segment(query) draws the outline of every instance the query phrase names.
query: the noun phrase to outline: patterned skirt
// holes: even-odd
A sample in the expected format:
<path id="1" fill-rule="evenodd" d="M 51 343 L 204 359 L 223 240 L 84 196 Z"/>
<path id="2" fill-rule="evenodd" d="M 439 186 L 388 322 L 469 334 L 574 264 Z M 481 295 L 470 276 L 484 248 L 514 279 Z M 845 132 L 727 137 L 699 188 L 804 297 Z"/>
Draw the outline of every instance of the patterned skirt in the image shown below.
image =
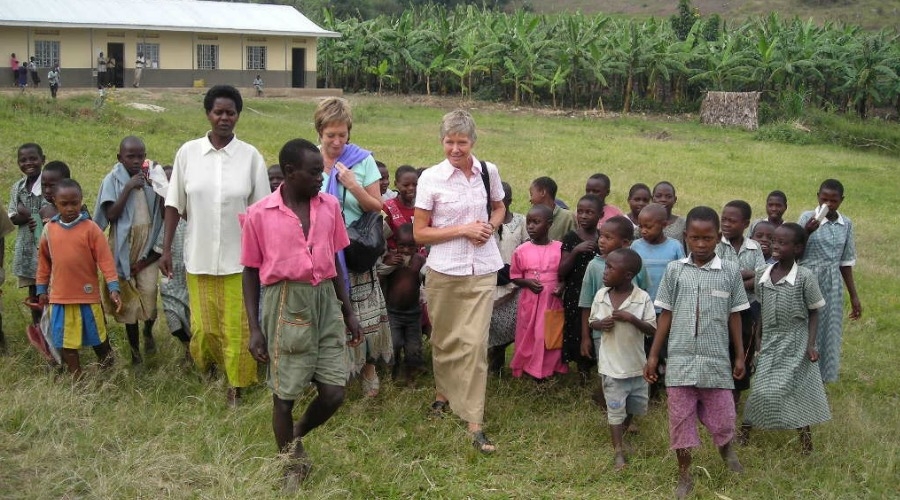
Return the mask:
<path id="1" fill-rule="evenodd" d="M 366 363 L 375 363 L 380 359 L 387 363 L 391 363 L 393 356 L 393 348 L 389 321 L 384 296 L 374 268 L 369 271 L 361 273 L 349 273 L 350 285 L 350 298 L 353 309 L 359 322 L 361 331 L 365 336 L 365 342 L 355 347 L 346 347 L 345 354 L 348 379 L 359 374 Z"/>

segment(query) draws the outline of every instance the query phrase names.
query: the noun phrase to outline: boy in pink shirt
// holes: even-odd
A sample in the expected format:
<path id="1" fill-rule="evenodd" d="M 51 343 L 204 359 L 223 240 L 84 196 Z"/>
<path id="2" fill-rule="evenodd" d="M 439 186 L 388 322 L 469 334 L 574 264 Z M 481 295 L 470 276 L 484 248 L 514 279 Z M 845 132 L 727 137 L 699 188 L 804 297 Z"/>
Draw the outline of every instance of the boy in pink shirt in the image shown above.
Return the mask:
<path id="1" fill-rule="evenodd" d="M 312 430 L 327 421 L 344 402 L 346 377 L 344 358 L 344 345 L 349 330 L 351 345 L 358 345 L 361 340 L 358 321 L 353 312 L 335 254 L 349 244 L 338 199 L 320 191 L 324 166 L 322 156 L 314 144 L 302 139 L 295 139 L 285 144 L 278 157 L 285 180 L 279 189 L 250 207 L 242 220 L 241 264 L 245 267 L 243 273 L 243 293 L 250 329 L 249 351 L 257 361 L 268 365 L 268 384 L 273 393 L 273 428 L 279 452 L 290 454 L 290 461 L 285 471 L 285 489 L 294 491 L 308 474 L 310 467 L 301 439 Z M 317 386 L 317 395 L 296 424 L 292 420 L 293 402 L 305 392 L 311 381 Z M 260 284 L 265 285 L 261 319 L 259 308 Z"/>

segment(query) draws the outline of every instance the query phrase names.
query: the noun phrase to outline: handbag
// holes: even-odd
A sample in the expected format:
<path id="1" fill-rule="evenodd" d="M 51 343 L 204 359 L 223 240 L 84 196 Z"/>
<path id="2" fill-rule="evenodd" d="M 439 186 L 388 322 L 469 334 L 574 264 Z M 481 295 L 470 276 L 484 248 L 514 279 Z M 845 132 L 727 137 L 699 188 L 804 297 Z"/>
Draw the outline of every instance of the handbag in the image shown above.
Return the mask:
<path id="1" fill-rule="evenodd" d="M 347 232 L 350 243 L 344 250 L 345 261 L 348 269 L 356 273 L 360 273 L 371 269 L 385 251 L 385 243 L 383 227 L 383 217 L 380 212 L 364 212 L 362 216 L 347 227 Z M 346 195 L 345 189 L 342 201 L 342 210 Z"/>
<path id="2" fill-rule="evenodd" d="M 544 346 L 546 350 L 557 350 L 562 348 L 563 342 L 564 314 L 563 309 L 553 309 L 545 311 L 544 316 Z"/>

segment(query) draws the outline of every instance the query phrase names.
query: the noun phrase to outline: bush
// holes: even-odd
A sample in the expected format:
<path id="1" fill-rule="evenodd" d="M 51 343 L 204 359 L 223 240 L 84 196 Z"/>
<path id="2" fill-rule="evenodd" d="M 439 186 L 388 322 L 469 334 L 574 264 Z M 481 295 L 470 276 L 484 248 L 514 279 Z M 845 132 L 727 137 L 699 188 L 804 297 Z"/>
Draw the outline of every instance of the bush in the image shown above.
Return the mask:
<path id="1" fill-rule="evenodd" d="M 891 155 L 900 155 L 900 126 L 892 123 L 872 119 L 865 121 L 852 116 L 835 114 L 817 110 L 810 110 L 799 120 L 783 120 L 761 126 L 754 137 L 762 141 L 772 141 L 802 145 L 817 144 L 832 144 L 850 148 L 878 152 Z"/>

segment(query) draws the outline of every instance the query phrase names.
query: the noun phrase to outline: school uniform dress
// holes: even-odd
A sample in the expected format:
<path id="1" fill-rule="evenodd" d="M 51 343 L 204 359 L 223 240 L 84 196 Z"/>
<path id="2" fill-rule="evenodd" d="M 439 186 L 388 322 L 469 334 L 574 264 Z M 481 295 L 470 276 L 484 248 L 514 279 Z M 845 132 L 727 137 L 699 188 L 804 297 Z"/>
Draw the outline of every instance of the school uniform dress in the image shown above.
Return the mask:
<path id="1" fill-rule="evenodd" d="M 517 248 L 513 255 L 510 272 L 511 279 L 537 279 L 543 286 L 541 293 L 535 293 L 528 289 L 523 289 L 520 293 L 516 323 L 515 352 L 510 365 L 513 376 L 521 377 L 523 372 L 537 379 L 543 379 L 558 373 L 568 373 L 568 367 L 561 362 L 561 349 L 545 350 L 546 312 L 550 310 L 559 310 L 563 307 L 559 298 L 552 294 L 558 284 L 558 273 L 561 256 L 561 242 L 551 241 L 545 245 L 537 245 L 531 242 L 527 242 Z"/>
<path id="2" fill-rule="evenodd" d="M 684 242 L 684 234 L 686 227 L 686 219 L 681 216 L 677 216 L 675 220 L 667 225 L 663 230 L 663 234 L 667 237 L 678 241 L 683 244 Z"/>
<path id="3" fill-rule="evenodd" d="M 248 351 L 249 331 L 242 293 L 241 232 L 238 215 L 245 212 L 247 207 L 271 193 L 265 161 L 256 148 L 234 137 L 224 148 L 216 149 L 206 136 L 187 142 L 177 151 L 165 204 L 178 210 L 187 220 L 184 245 L 184 258 L 192 316 L 191 356 L 200 370 L 206 370 L 212 362 L 225 371 L 230 385 L 234 387 L 245 387 L 257 382 L 256 363 Z"/>
<path id="4" fill-rule="evenodd" d="M 18 278 L 18 287 L 34 286 L 37 267 L 37 249 L 40 233 L 33 230 L 26 223 L 18 226 L 14 249 L 12 271 Z M 26 189 L 27 178 L 23 177 L 12 185 L 7 215 L 11 218 L 18 213 L 18 205 L 22 203 L 37 219 L 39 210 L 44 206 L 50 204 L 44 199 L 41 189 L 41 175 L 38 175 L 31 189 Z"/>
<path id="5" fill-rule="evenodd" d="M 810 361 L 807 354 L 809 310 L 814 309 L 822 310 L 826 303 L 819 289 L 815 275 L 808 269 L 795 263 L 790 272 L 776 283 L 770 278 L 773 264 L 756 272 L 756 293 L 762 308 L 762 345 L 751 393 L 744 412 L 744 422 L 755 427 L 770 429 L 795 429 L 827 421 L 831 417 L 821 376 L 816 364 Z"/>
<path id="6" fill-rule="evenodd" d="M 827 305 L 819 313 L 817 343 L 820 358 L 818 363 L 824 383 L 836 382 L 838 378 L 842 342 L 843 320 L 843 280 L 839 268 L 855 266 L 857 258 L 852 220 L 839 213 L 835 222 L 827 219 L 808 238 L 801 265 L 811 270 L 816 276 Z M 808 211 L 801 214 L 797 224 L 804 226 L 813 217 L 814 212 Z"/>
<path id="7" fill-rule="evenodd" d="M 268 341 L 268 385 L 275 395 L 284 400 L 295 400 L 307 389 L 309 382 L 314 381 L 329 385 L 344 386 L 347 378 L 344 357 L 347 330 L 333 284 L 336 275 L 335 253 L 350 244 L 344 226 L 338 201 L 328 193 L 320 193 L 310 199 L 310 226 L 305 237 L 299 218 L 285 203 L 280 188 L 249 208 L 242 221 L 241 264 L 259 270 L 260 283 L 265 286 L 263 298 L 261 325 Z"/>
<path id="8" fill-rule="evenodd" d="M 50 336 L 56 349 L 78 349 L 82 347 L 99 345 L 107 339 L 107 335 L 101 302 L 97 270 L 101 270 L 109 291 L 119 291 L 115 264 L 112 254 L 99 227 L 83 213 L 72 223 L 63 223 L 57 214 L 46 226 L 40 241 L 38 270 L 36 278 L 37 294 L 49 294 Z"/>

